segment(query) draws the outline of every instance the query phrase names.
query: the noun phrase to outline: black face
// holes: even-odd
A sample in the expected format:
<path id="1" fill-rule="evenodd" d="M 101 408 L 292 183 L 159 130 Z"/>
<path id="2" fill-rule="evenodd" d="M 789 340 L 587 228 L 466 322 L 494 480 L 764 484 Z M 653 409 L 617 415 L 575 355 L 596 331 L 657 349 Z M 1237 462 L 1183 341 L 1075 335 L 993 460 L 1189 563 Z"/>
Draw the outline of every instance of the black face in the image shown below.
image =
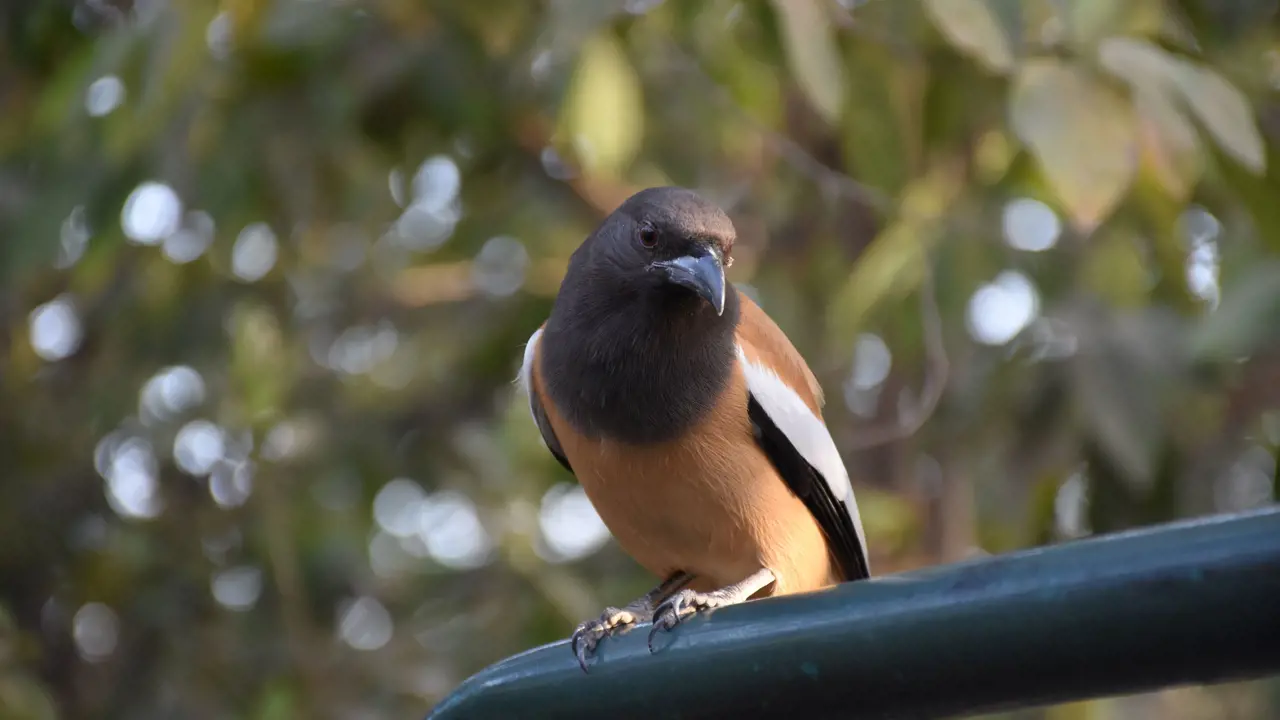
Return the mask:
<path id="1" fill-rule="evenodd" d="M 693 192 L 678 188 L 653 188 L 639 192 L 622 204 L 573 254 L 540 343 L 548 397 L 581 434 L 635 443 L 661 442 L 677 437 L 707 414 L 728 385 L 736 363 L 736 331 L 740 317 L 739 296 L 725 284 L 724 270 L 728 265 L 734 239 L 734 226 L 722 211 Z"/>
<path id="2" fill-rule="evenodd" d="M 660 291 L 694 295 L 703 299 L 720 315 L 725 307 L 725 268 L 730 265 L 734 231 L 731 221 L 720 209 L 690 191 L 677 188 L 655 188 L 638 193 L 621 206 L 605 223 L 600 232 L 608 257 L 617 268 L 640 282 L 650 282 Z"/>

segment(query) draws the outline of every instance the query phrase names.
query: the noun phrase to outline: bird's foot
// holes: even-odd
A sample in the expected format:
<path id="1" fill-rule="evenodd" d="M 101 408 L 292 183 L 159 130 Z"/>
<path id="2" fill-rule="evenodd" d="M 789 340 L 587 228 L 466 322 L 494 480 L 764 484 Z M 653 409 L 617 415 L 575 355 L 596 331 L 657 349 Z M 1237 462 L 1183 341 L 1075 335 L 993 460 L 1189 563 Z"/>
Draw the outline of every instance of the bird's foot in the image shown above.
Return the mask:
<path id="1" fill-rule="evenodd" d="M 571 637 L 571 647 L 583 671 L 587 672 L 587 656 L 592 654 L 602 640 L 620 630 L 631 626 L 642 620 L 633 610 L 607 607 L 599 618 L 581 623 L 575 630 Z"/>
<path id="2" fill-rule="evenodd" d="M 654 652 L 653 641 L 658 632 L 671 630 L 690 616 L 703 611 L 744 602 L 756 593 L 777 580 L 773 571 L 767 568 L 761 568 L 739 582 L 710 592 L 699 592 L 686 588 L 673 593 L 669 598 L 657 606 L 653 614 L 652 626 L 648 638 L 648 645 L 650 652 Z"/>
<path id="3" fill-rule="evenodd" d="M 689 583 L 692 579 L 691 575 L 683 571 L 675 571 L 665 578 L 662 583 L 623 608 L 609 607 L 596 619 L 582 623 L 575 630 L 571 637 L 571 649 L 583 671 L 588 672 L 586 659 L 596 648 L 603 639 L 631 626 L 652 619 L 654 605 L 674 591 Z"/>
<path id="4" fill-rule="evenodd" d="M 699 612 L 741 602 L 739 598 L 730 596 L 720 591 L 710 592 L 698 592 L 688 589 L 683 589 L 674 594 L 655 609 L 652 625 L 648 639 L 648 646 L 651 654 L 654 650 L 653 641 L 658 632 L 672 630 L 686 619 Z"/>

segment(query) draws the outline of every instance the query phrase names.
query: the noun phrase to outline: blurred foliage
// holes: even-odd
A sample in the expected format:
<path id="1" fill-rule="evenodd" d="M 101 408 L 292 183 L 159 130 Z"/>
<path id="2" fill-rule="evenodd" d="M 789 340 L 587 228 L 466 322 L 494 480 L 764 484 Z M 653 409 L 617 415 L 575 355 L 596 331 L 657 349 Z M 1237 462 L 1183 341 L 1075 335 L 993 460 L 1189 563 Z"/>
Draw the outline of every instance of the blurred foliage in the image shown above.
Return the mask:
<path id="1" fill-rule="evenodd" d="M 466 675 L 504 656 L 563 636 L 606 603 L 625 602 L 653 583 L 597 531 L 568 477 L 543 449 L 511 382 L 526 338 L 548 313 L 566 257 L 600 218 L 636 188 L 666 183 L 698 188 L 730 210 L 741 235 L 733 274 L 786 329 L 829 390 L 827 416 L 855 479 L 878 573 L 1275 501 L 1280 421 L 1280 20 L 1275 0 L 922 0 L 918 2 L 289 0 L 21 0 L 0 7 L 0 501 L 0 714 L 7 718 L 404 717 L 423 712 Z M 1280 713 L 1275 689 L 1247 684 L 1062 706 L 1016 717 L 1264 718 Z"/>

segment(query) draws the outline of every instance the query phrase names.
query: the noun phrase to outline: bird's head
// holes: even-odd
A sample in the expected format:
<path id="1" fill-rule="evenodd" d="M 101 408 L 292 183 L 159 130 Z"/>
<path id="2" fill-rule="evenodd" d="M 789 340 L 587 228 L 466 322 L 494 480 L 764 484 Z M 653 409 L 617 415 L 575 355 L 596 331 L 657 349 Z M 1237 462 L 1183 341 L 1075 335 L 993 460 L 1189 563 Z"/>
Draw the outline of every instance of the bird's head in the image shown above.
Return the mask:
<path id="1" fill-rule="evenodd" d="M 725 311 L 725 270 L 731 263 L 735 232 L 732 222 L 720 208 L 686 188 L 658 187 L 640 191 L 626 201 L 605 220 L 596 236 L 610 264 L 628 279 L 659 293 L 702 298 L 719 315 Z"/>

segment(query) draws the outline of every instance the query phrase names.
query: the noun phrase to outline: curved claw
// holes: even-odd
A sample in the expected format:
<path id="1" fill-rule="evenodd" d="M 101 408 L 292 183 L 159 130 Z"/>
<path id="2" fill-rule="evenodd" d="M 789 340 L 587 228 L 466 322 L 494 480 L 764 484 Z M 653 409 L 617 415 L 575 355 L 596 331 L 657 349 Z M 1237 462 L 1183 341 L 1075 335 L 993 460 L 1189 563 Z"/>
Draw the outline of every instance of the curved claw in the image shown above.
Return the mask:
<path id="1" fill-rule="evenodd" d="M 586 662 L 586 643 L 582 642 L 587 623 L 583 623 L 577 627 L 571 637 L 571 650 L 577 659 L 580 666 L 584 673 L 588 673 L 588 668 Z"/>
<path id="2" fill-rule="evenodd" d="M 777 579 L 773 571 L 767 568 L 762 568 L 738 583 L 710 592 L 699 592 L 686 588 L 676 591 L 656 608 L 653 614 L 652 625 L 648 638 L 649 653 L 654 653 L 653 640 L 659 631 L 672 629 L 683 621 L 686 615 L 693 615 L 704 611 L 744 602 L 754 594 Z"/>
<path id="3" fill-rule="evenodd" d="M 659 632 L 671 630 L 682 621 L 684 612 L 690 605 L 703 606 L 709 606 L 706 596 L 685 589 L 675 593 L 665 601 L 658 606 L 654 613 L 651 629 L 648 636 L 648 647 L 651 655 L 654 651 L 653 640 Z"/>
<path id="4" fill-rule="evenodd" d="M 581 623 L 575 630 L 571 637 L 571 649 L 584 673 L 589 672 L 587 661 L 587 657 L 594 652 L 600 641 L 617 631 L 636 622 L 636 616 L 628 611 L 615 608 L 607 608 L 599 618 Z"/>
<path id="5" fill-rule="evenodd" d="M 599 632 L 600 620 L 581 623 L 575 630 L 571 637 L 571 649 L 581 668 L 584 673 L 590 672 L 587 665 L 587 655 L 594 650 L 596 643 L 592 641 L 592 630 Z"/>
<path id="6" fill-rule="evenodd" d="M 673 618 L 674 614 L 663 613 L 661 616 L 656 614 L 650 631 L 647 640 L 648 649 L 651 654 L 655 652 L 653 644 L 654 639 L 658 632 L 671 629 L 679 620 L 671 621 L 667 620 L 668 616 Z"/>
<path id="7" fill-rule="evenodd" d="M 583 672 L 585 673 L 589 673 L 589 669 L 587 664 L 586 657 L 588 652 L 586 643 L 580 643 L 575 639 L 574 646 L 574 653 Z"/>

